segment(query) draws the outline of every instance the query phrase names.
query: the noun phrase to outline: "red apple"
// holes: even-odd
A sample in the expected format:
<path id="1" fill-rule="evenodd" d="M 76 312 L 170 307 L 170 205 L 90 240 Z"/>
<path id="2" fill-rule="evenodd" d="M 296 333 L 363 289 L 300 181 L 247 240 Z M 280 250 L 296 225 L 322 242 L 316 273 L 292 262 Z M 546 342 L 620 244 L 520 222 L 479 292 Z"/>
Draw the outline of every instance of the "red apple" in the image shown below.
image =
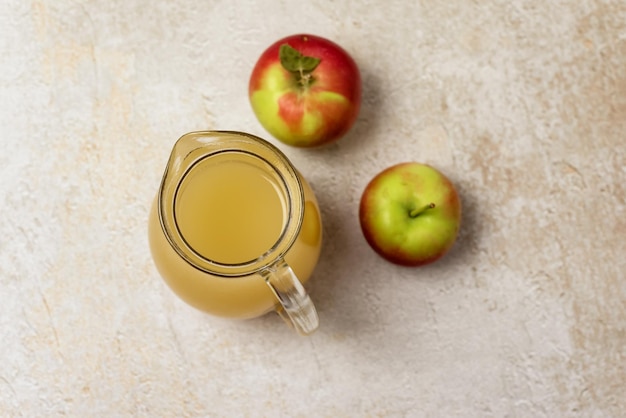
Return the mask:
<path id="1" fill-rule="evenodd" d="M 367 242 L 381 256 L 391 262 L 407 266 L 419 266 L 431 263 L 441 258 L 454 244 L 460 227 L 461 217 L 461 203 L 455 187 L 447 177 L 431 166 L 413 162 L 395 165 L 384 170 L 375 176 L 366 187 L 360 200 L 359 217 L 362 231 Z"/>
<path id="2" fill-rule="evenodd" d="M 253 69 L 249 84 L 249 98 L 254 112 L 260 122 L 267 131 L 282 142 L 293 146 L 310 147 L 329 143 L 337 140 L 347 133 L 354 123 L 359 112 L 361 97 L 361 82 L 359 70 L 355 62 L 345 50 L 329 40 L 313 35 L 300 34 L 287 37 L 276 42 L 263 52 Z"/>

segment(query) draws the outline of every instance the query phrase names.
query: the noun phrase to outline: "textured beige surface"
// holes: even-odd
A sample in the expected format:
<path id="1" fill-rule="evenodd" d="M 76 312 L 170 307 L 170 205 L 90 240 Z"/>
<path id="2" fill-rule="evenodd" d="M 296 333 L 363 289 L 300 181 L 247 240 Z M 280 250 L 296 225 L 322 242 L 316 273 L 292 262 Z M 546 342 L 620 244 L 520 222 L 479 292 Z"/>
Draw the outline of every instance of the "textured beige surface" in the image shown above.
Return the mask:
<path id="1" fill-rule="evenodd" d="M 626 417 L 626 18 L 624 0 L 543 1 L 257 1 L 6 1 L 0 4 L 0 204 L 0 416 L 22 416 L 433 417 Z M 148 209 L 173 142 L 184 132 L 200 129 L 237 129 L 268 137 L 253 117 L 247 98 L 247 78 L 258 54 L 279 37 L 304 31 L 334 39 L 350 51 L 361 68 L 364 84 L 364 107 L 353 131 L 339 143 L 321 150 L 283 149 L 313 185 L 322 206 L 325 238 L 323 253 L 310 290 L 321 317 L 321 329 L 309 339 L 296 336 L 274 315 L 247 322 L 232 322 L 203 315 L 180 302 L 160 281 L 147 249 L 146 222 Z M 463 229 L 455 249 L 439 263 L 418 270 L 394 267 L 374 255 L 361 236 L 356 213 L 361 190 L 377 171 L 406 159 L 427 162 L 439 167 L 458 184 L 465 208 Z"/>

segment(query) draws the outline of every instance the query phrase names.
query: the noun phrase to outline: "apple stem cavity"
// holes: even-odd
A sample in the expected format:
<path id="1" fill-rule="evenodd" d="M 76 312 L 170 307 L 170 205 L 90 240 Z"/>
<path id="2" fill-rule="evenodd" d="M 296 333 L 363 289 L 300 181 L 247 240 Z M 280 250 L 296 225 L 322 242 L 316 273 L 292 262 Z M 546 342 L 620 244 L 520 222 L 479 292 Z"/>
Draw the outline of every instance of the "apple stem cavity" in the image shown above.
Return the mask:
<path id="1" fill-rule="evenodd" d="M 312 76 L 312 73 L 317 67 L 321 61 L 321 59 L 314 57 L 304 55 L 294 48 L 287 44 L 281 44 L 279 51 L 279 56 L 281 64 L 284 68 L 295 76 L 297 82 L 302 89 L 306 89 L 314 80 Z"/>
<path id="2" fill-rule="evenodd" d="M 410 211 L 409 210 L 409 215 L 411 218 L 415 218 L 419 216 L 425 212 L 436 207 L 435 203 L 430 203 L 420 208 L 414 209 Z"/>

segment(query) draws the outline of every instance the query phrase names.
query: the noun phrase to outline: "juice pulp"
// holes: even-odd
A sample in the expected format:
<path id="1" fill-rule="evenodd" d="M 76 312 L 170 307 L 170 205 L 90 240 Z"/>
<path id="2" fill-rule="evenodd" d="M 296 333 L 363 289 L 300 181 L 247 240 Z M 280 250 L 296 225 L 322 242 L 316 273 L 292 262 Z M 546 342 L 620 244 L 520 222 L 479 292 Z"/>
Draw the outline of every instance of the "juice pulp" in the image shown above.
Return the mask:
<path id="1" fill-rule="evenodd" d="M 226 264 L 247 262 L 264 254 L 277 242 L 287 221 L 288 211 L 288 199 L 270 165 L 260 159 L 245 153 L 229 152 L 212 156 L 191 168 L 180 182 L 174 206 L 176 222 L 183 238 L 195 252 L 210 260 Z M 192 306 L 215 315 L 236 318 L 253 318 L 274 309 L 278 302 L 259 273 L 238 277 L 222 277 L 209 274 L 194 267 L 180 257 L 167 241 L 158 217 L 158 199 L 154 199 L 150 214 L 149 223 L 149 238 L 151 251 L 157 268 L 167 284 L 179 297 Z M 304 191 L 305 209 L 299 236 L 285 255 L 285 260 L 303 284 L 310 278 L 319 257 L 322 239 L 321 220 L 317 201 L 308 183 L 300 176 Z"/>

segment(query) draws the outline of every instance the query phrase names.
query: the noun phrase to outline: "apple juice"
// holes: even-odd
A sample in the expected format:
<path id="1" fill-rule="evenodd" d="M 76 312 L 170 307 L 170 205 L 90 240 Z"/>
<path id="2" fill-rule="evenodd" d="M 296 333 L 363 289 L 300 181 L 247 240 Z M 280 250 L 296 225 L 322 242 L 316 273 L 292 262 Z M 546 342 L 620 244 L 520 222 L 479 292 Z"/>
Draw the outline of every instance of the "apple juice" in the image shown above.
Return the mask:
<path id="1" fill-rule="evenodd" d="M 177 188 L 173 207 L 176 227 L 191 251 L 208 260 L 230 265 L 245 263 L 260 257 L 268 252 L 280 238 L 289 216 L 289 198 L 275 177 L 271 175 L 271 166 L 263 160 L 245 152 L 226 152 L 215 154 L 196 163 L 184 174 Z M 259 273 L 233 278 L 206 274 L 179 256 L 167 240 L 158 216 L 158 200 L 154 199 L 149 218 L 149 236 L 150 246 L 157 268 L 170 288 L 187 303 L 211 314 L 236 318 L 250 318 L 264 314 L 278 302 Z M 285 255 L 285 260 L 303 284 L 309 279 L 317 262 L 321 246 L 321 221 L 317 201 L 308 183 L 300 176 L 304 194 L 304 216 L 297 239 Z"/>

